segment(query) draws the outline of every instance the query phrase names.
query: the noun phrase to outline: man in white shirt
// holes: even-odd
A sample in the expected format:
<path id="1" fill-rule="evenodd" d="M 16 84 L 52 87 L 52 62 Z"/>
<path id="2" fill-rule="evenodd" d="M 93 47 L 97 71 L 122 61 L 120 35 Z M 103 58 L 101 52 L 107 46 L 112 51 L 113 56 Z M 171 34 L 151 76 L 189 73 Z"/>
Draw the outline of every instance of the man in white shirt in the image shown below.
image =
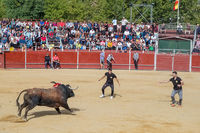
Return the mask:
<path id="1" fill-rule="evenodd" d="M 119 41 L 116 48 L 116 53 L 120 47 L 120 50 L 122 50 L 122 47 L 123 45 L 121 41 Z"/>
<path id="2" fill-rule="evenodd" d="M 128 30 L 128 28 L 124 33 L 123 39 L 126 38 L 128 38 L 129 34 L 130 34 Z"/>
<path id="3" fill-rule="evenodd" d="M 117 32 L 117 20 L 115 18 L 112 22 L 113 24 L 114 32 Z"/>
<path id="4" fill-rule="evenodd" d="M 123 34 L 126 28 L 126 24 L 128 23 L 127 18 L 126 20 L 124 16 L 122 20 L 121 19 L 122 29 L 121 30 L 123 31 L 121 31 Z"/>
<path id="5" fill-rule="evenodd" d="M 95 38 L 95 33 L 94 29 L 91 29 L 89 33 L 90 39 L 91 37 Z"/>

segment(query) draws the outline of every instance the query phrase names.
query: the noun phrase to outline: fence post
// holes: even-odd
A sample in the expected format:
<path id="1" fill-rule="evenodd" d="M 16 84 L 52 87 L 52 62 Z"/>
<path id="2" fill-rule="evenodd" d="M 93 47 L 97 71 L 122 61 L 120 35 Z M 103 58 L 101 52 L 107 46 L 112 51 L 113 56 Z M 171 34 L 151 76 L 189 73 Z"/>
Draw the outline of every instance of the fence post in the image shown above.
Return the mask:
<path id="1" fill-rule="evenodd" d="M 27 48 L 25 46 L 25 69 L 27 69 Z"/>
<path id="2" fill-rule="evenodd" d="M 129 72 L 131 69 L 131 50 L 129 50 Z"/>
<path id="3" fill-rule="evenodd" d="M 79 50 L 77 50 L 77 69 L 79 69 Z"/>
<path id="4" fill-rule="evenodd" d="M 157 67 L 157 60 L 158 46 L 158 39 L 156 42 L 154 56 L 154 71 L 156 71 Z"/>
<path id="5" fill-rule="evenodd" d="M 53 49 L 51 49 L 51 65 L 53 69 Z"/>
<path id="6" fill-rule="evenodd" d="M 189 59 L 190 57 L 189 62 L 189 72 L 193 71 L 192 70 L 192 55 L 193 45 L 192 47 L 193 43 L 192 45 L 192 40 L 190 40 L 190 52 L 189 55 L 190 55 Z"/>
<path id="7" fill-rule="evenodd" d="M 172 55 L 172 71 L 174 71 L 174 58 L 175 54 L 175 50 L 174 48 Z"/>

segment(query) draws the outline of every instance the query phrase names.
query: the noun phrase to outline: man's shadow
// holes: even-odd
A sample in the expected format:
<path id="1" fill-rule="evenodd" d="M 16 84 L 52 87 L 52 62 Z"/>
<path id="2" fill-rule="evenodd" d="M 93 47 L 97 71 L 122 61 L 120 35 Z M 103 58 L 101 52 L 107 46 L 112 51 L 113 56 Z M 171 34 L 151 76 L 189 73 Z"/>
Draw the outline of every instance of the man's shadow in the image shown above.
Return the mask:
<path id="1" fill-rule="evenodd" d="M 29 116 L 28 121 L 35 118 L 39 118 L 44 116 L 55 115 L 77 115 L 74 113 L 81 110 L 77 108 L 72 108 L 70 109 L 74 112 L 71 112 L 65 109 L 59 111 L 61 111 L 61 114 L 58 114 L 56 110 L 46 111 L 41 111 L 32 113 L 29 115 L 27 116 Z"/>
<path id="2" fill-rule="evenodd" d="M 114 94 L 113 96 L 114 98 L 117 97 L 122 97 L 122 95 L 118 94 Z M 105 97 L 110 97 L 112 95 L 108 94 L 110 95 L 105 95 Z"/>

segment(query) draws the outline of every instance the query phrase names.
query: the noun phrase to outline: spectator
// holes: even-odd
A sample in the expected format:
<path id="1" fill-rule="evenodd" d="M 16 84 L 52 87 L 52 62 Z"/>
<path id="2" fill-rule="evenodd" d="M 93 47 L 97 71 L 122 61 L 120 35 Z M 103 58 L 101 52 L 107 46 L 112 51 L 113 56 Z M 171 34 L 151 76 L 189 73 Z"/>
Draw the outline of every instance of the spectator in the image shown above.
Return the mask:
<path id="1" fill-rule="evenodd" d="M 51 60 L 49 54 L 47 53 L 45 57 L 45 68 L 48 69 L 48 65 L 51 69 L 52 68 L 51 64 Z"/>
<path id="2" fill-rule="evenodd" d="M 121 21 L 122 27 L 121 28 L 121 32 L 124 33 L 126 28 L 126 24 L 128 23 L 127 18 L 126 20 L 124 16 L 123 19 Z"/>
<path id="3" fill-rule="evenodd" d="M 166 33 L 166 26 L 164 22 L 161 26 L 160 32 L 163 33 L 163 32 Z"/>
<path id="4" fill-rule="evenodd" d="M 183 32 L 183 27 L 180 22 L 177 27 L 177 32 L 178 34 L 182 34 Z"/>
<path id="5" fill-rule="evenodd" d="M 113 27 L 113 31 L 116 32 L 117 32 L 117 19 L 113 19 L 112 21 Z"/>
<path id="6" fill-rule="evenodd" d="M 56 69 L 60 69 L 61 68 L 60 65 L 60 61 L 58 55 L 57 57 L 57 53 L 55 53 L 55 56 L 53 58 L 53 68 Z"/>
<path id="7" fill-rule="evenodd" d="M 92 36 L 93 40 L 95 37 L 95 33 L 94 29 L 91 29 L 89 35 L 90 39 Z"/>
<path id="8" fill-rule="evenodd" d="M 122 50 L 122 47 L 123 45 L 121 41 L 119 41 L 116 48 L 116 53 L 119 49 Z"/>
<path id="9" fill-rule="evenodd" d="M 109 40 L 107 46 L 107 47 L 110 51 L 112 48 L 112 44 L 111 40 Z"/>
<path id="10" fill-rule="evenodd" d="M 133 57 L 135 68 L 137 71 L 138 69 L 139 54 L 136 52 L 134 52 Z"/>
<path id="11" fill-rule="evenodd" d="M 197 30 L 196 28 L 197 34 L 200 34 L 200 25 L 198 23 L 197 25 Z"/>
<path id="12" fill-rule="evenodd" d="M 104 64 L 105 56 L 104 50 L 102 50 L 102 52 L 100 54 L 100 69 L 103 69 L 104 68 Z"/>

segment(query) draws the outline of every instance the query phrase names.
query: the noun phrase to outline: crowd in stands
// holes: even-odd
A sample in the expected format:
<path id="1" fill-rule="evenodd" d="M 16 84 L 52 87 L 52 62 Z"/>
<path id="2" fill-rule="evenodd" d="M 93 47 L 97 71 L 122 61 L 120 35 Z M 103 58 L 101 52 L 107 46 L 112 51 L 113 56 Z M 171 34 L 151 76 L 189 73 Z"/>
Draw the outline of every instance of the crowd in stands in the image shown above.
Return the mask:
<path id="1" fill-rule="evenodd" d="M 64 22 L 65 21 L 56 22 L 44 20 L 34 21 L 27 21 L 13 20 L 4 19 L 0 21 L 0 48 L 4 48 L 6 50 L 25 49 L 23 48 L 36 49 L 48 49 L 52 48 L 63 49 L 98 50 L 106 49 L 109 50 L 115 50 L 126 51 L 130 49 L 133 50 L 153 51 L 158 34 L 158 26 L 155 24 L 143 24 L 145 23 L 136 24 L 128 22 L 124 17 L 120 22 L 115 19 L 111 23 L 105 22 L 99 22 L 101 23 L 87 21 L 81 22 L 74 22 L 70 21 Z"/>

